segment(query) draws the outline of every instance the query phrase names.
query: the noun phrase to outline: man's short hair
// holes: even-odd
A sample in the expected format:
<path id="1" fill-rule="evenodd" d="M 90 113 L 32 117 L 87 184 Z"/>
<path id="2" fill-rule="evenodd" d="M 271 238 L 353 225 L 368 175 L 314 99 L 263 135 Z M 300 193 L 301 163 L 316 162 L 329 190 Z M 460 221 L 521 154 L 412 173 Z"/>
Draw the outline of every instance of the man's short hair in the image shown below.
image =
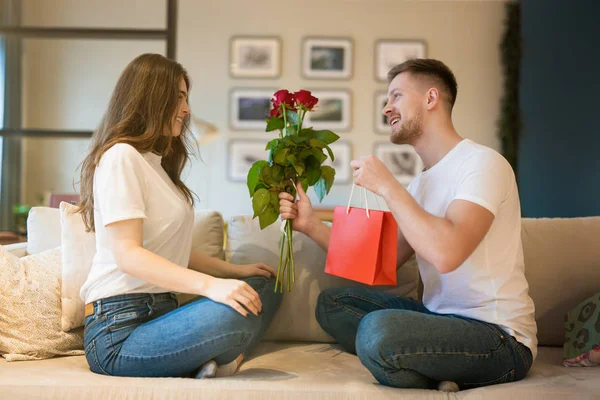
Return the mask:
<path id="1" fill-rule="evenodd" d="M 387 74 L 388 84 L 398 75 L 401 73 L 407 72 L 414 76 L 424 78 L 430 79 L 435 86 L 441 91 L 449 105 L 451 111 L 455 103 L 457 95 L 457 84 L 456 79 L 452 71 L 441 61 L 433 59 L 411 59 L 393 67 Z"/>

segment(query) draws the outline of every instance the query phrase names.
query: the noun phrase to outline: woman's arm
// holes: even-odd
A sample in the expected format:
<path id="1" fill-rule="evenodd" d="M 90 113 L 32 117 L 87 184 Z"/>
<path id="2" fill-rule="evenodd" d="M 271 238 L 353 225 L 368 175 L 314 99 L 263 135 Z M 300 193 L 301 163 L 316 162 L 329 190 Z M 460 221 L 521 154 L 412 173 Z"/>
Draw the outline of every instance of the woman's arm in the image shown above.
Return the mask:
<path id="1" fill-rule="evenodd" d="M 243 265 L 235 265 L 217 258 L 208 256 L 198 251 L 192 251 L 190 255 L 189 268 L 198 272 L 221 278 L 241 278 L 253 276 L 264 276 L 268 278 L 276 276 L 276 271 L 270 267 L 262 263 Z"/>
<path id="2" fill-rule="evenodd" d="M 143 219 L 131 219 L 108 224 L 106 228 L 112 252 L 118 267 L 121 271 L 154 285 L 162 287 L 167 290 L 205 296 L 217 302 L 228 305 L 246 317 L 247 312 L 242 305 L 256 315 L 262 308 L 259 296 L 253 288 L 244 281 L 232 279 L 222 279 L 179 266 L 148 250 L 143 248 Z"/>

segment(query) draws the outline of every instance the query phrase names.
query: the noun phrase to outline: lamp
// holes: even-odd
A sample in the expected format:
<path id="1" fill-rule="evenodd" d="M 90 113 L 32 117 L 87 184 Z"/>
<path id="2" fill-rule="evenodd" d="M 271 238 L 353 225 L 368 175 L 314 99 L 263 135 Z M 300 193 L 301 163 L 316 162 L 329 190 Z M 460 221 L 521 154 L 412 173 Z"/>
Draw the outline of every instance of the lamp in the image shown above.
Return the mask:
<path id="1" fill-rule="evenodd" d="M 198 145 L 205 145 L 213 141 L 218 137 L 219 131 L 217 127 L 213 124 L 209 122 L 197 117 L 192 114 L 190 117 L 190 129 Z"/>

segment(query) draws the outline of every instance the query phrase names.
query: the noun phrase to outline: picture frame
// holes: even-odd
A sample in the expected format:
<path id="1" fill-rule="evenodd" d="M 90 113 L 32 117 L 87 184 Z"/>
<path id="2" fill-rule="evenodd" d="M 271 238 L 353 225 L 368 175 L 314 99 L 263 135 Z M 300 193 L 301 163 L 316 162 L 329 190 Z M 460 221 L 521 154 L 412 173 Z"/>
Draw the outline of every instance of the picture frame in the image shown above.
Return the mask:
<path id="1" fill-rule="evenodd" d="M 350 165 L 353 155 L 351 142 L 347 140 L 339 140 L 329 145 L 334 155 L 335 159 L 333 163 L 329 157 L 324 161 L 322 165 L 332 166 L 336 172 L 334 183 L 334 185 L 339 184 L 349 184 L 352 180 L 352 170 Z"/>
<path id="2" fill-rule="evenodd" d="M 227 180 L 234 182 L 247 182 L 247 175 L 252 165 L 259 160 L 267 160 L 269 152 L 265 150 L 266 142 L 262 140 L 252 139 L 230 139 L 228 143 L 227 154 Z"/>
<path id="3" fill-rule="evenodd" d="M 230 92 L 230 127 L 234 130 L 248 130 L 265 131 L 266 127 L 266 119 L 269 115 L 272 104 L 271 99 L 277 89 L 253 88 L 233 88 Z"/>
<path id="4" fill-rule="evenodd" d="M 382 112 L 388 101 L 388 97 L 387 92 L 380 91 L 375 93 L 374 100 L 374 108 L 373 112 L 374 126 L 374 131 L 379 134 L 391 134 L 391 129 L 387 122 L 387 118 Z"/>
<path id="5" fill-rule="evenodd" d="M 406 144 L 399 145 L 388 142 L 374 143 L 373 154 L 385 164 L 399 182 L 404 186 L 408 186 L 414 178 L 422 172 L 423 168 L 423 163 L 420 157 L 416 152 L 413 146 Z"/>
<path id="6" fill-rule="evenodd" d="M 380 82 L 387 82 L 387 74 L 393 67 L 410 59 L 419 58 L 425 58 L 427 51 L 425 40 L 402 40 L 382 39 L 375 42 L 375 79 Z"/>
<path id="7" fill-rule="evenodd" d="M 328 129 L 338 133 L 351 130 L 351 112 L 352 108 L 351 99 L 351 91 L 342 89 L 332 89 L 330 90 L 322 89 L 311 90 L 313 96 L 317 97 L 319 101 L 312 112 L 306 113 L 304 126 L 311 126 L 316 130 Z"/>
<path id="8" fill-rule="evenodd" d="M 230 40 L 230 76 L 233 78 L 277 78 L 281 76 L 282 53 L 282 46 L 281 39 L 276 36 L 233 36 Z"/>
<path id="9" fill-rule="evenodd" d="M 302 45 L 302 74 L 304 78 L 313 79 L 350 79 L 353 74 L 353 42 L 351 38 L 343 37 L 336 38 L 304 37 Z"/>

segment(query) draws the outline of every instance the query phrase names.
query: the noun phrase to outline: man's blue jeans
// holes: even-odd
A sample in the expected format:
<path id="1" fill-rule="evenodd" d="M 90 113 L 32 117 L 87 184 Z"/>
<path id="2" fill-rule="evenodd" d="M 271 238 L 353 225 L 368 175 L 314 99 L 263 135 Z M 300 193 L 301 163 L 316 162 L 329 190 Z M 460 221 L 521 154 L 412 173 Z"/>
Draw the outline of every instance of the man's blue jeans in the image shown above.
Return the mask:
<path id="1" fill-rule="evenodd" d="M 443 315 L 432 313 L 417 301 L 363 288 L 331 288 L 323 291 L 318 300 L 316 316 L 320 326 L 349 352 L 357 354 L 360 360 L 381 384 L 394 387 L 435 389 L 440 381 L 452 381 L 457 383 L 461 389 L 465 389 L 519 380 L 525 377 L 532 364 L 532 355 L 529 349 L 496 325 L 453 315 Z"/>
<path id="2" fill-rule="evenodd" d="M 274 292 L 275 280 L 261 277 L 254 277 L 244 280 L 259 293 L 263 308 L 258 317 L 250 313 L 246 318 L 226 305 L 204 298 L 197 299 L 178 308 L 176 297 L 173 293 L 151 294 L 131 294 L 113 297 L 94 302 L 95 313 L 85 319 L 84 343 L 87 361 L 92 371 L 101 374 L 120 376 L 149 377 L 189 377 L 204 363 L 214 358 L 219 366 L 231 362 L 242 353 L 245 357 L 260 340 L 271 321 L 281 301 L 281 294 Z"/>

